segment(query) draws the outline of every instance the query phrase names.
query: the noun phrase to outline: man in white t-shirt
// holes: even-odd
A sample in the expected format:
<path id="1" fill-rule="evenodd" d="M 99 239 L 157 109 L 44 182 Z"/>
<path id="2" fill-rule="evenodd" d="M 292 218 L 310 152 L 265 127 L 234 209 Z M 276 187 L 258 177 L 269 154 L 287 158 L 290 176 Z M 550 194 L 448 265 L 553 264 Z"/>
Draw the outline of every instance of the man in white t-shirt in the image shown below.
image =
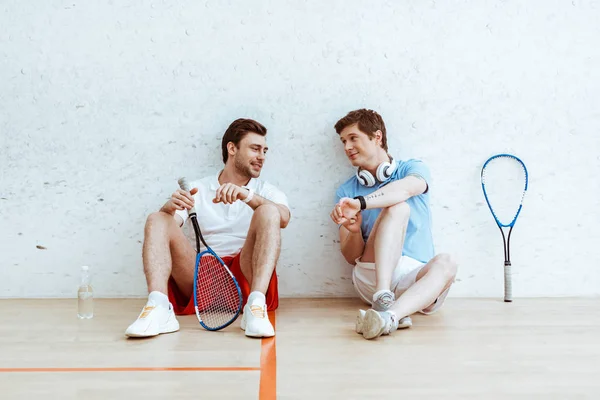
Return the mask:
<path id="1" fill-rule="evenodd" d="M 267 153 L 266 128 L 258 122 L 248 119 L 238 119 L 229 126 L 222 139 L 222 151 L 225 168 L 217 173 L 199 180 L 190 182 L 191 192 L 177 190 L 158 212 L 150 214 L 146 222 L 143 249 L 143 264 L 149 292 L 148 300 L 138 318 L 124 333 L 129 337 L 147 337 L 179 330 L 179 324 L 175 315 L 194 314 L 193 288 L 196 251 L 191 241 L 182 228 L 188 219 L 188 210 L 195 206 L 198 222 L 207 243 L 227 264 L 239 283 L 243 295 L 244 305 L 241 326 L 247 337 L 274 337 L 274 330 L 266 312 L 278 308 L 278 289 L 275 268 L 280 252 L 280 231 L 289 224 L 290 212 L 286 195 L 275 187 L 259 178 Z"/>

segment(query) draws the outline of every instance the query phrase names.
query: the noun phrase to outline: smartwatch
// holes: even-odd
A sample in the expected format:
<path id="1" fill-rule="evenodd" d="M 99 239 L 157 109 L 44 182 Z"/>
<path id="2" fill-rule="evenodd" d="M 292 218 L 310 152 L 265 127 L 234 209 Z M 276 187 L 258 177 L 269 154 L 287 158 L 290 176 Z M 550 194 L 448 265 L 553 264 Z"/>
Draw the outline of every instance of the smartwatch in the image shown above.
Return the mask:
<path id="1" fill-rule="evenodd" d="M 361 210 L 365 210 L 366 208 L 366 202 L 363 196 L 357 196 L 353 198 L 356 199 L 358 199 L 360 203 L 360 208 Z"/>

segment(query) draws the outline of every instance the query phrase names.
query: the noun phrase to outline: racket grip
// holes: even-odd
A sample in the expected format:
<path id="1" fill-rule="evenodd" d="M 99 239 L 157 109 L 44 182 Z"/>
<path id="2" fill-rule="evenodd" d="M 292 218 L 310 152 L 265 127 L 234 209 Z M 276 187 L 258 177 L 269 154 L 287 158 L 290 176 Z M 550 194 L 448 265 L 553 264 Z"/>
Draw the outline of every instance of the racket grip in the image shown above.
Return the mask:
<path id="1" fill-rule="evenodd" d="M 190 192 L 191 189 L 189 184 L 186 178 L 185 177 L 181 177 L 178 181 L 178 183 L 181 189 L 185 191 Z M 193 207 L 187 211 L 190 216 L 196 214 L 195 207 Z"/>
<path id="2" fill-rule="evenodd" d="M 511 263 L 509 262 L 505 262 L 504 267 L 504 290 L 505 288 L 504 301 L 507 302 L 512 302 L 513 299 L 512 294 L 512 278 Z"/>

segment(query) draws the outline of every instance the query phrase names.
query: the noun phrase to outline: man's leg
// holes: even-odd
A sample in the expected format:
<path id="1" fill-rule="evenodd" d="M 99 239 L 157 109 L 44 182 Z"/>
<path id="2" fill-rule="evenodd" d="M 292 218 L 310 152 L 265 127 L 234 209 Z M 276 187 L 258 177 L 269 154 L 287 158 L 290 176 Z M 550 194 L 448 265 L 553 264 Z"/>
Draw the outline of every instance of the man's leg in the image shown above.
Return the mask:
<path id="1" fill-rule="evenodd" d="M 246 332 L 246 336 L 259 337 L 269 337 L 274 335 L 274 330 L 269 320 L 266 311 L 266 300 L 265 296 L 280 253 L 281 239 L 280 216 L 278 209 L 272 205 L 262 205 L 255 209 L 246 240 L 240 255 L 240 268 L 249 283 L 251 290 L 244 312 L 242 323 L 242 327 Z"/>
<path id="2" fill-rule="evenodd" d="M 390 310 L 394 312 L 400 318 L 411 315 L 432 305 L 441 294 L 451 286 L 454 281 L 457 271 L 457 264 L 449 254 L 438 254 L 425 265 L 418 273 L 416 282 L 411 286 L 399 297 L 394 305 Z"/>
<path id="3" fill-rule="evenodd" d="M 393 273 L 401 257 L 410 213 L 410 207 L 406 202 L 402 202 L 384 209 L 381 212 L 375 223 L 367 241 L 361 260 L 364 262 L 374 262 L 376 267 L 376 289 L 373 298 L 373 307 L 378 310 L 385 310 L 392 306 L 395 299 L 391 287 Z"/>
<path id="4" fill-rule="evenodd" d="M 149 292 L 157 291 L 167 295 L 169 277 L 172 276 L 181 292 L 187 296 L 191 296 L 193 292 L 194 272 L 196 252 L 172 216 L 162 212 L 157 212 L 149 215 L 146 224 L 144 234 L 144 241 L 142 253 L 143 264 Z"/>
<path id="5" fill-rule="evenodd" d="M 149 294 L 148 301 L 138 318 L 126 331 L 126 335 L 132 337 L 147 337 L 178 330 L 179 326 L 168 298 L 168 279 L 172 276 L 181 292 L 187 296 L 191 296 L 193 292 L 193 276 L 196 253 L 193 248 L 172 216 L 161 212 L 157 212 L 149 215 L 145 226 L 142 256 Z"/>
<path id="6" fill-rule="evenodd" d="M 409 316 L 418 311 L 424 310 L 433 304 L 443 292 L 451 286 L 457 273 L 457 263 L 447 254 L 439 254 L 431 260 L 418 273 L 416 282 L 411 286 L 399 297 L 391 308 L 386 313 L 378 313 L 372 310 L 366 311 L 362 324 L 363 336 L 367 339 L 373 339 L 379 336 L 386 331 L 395 330 L 399 319 Z"/>

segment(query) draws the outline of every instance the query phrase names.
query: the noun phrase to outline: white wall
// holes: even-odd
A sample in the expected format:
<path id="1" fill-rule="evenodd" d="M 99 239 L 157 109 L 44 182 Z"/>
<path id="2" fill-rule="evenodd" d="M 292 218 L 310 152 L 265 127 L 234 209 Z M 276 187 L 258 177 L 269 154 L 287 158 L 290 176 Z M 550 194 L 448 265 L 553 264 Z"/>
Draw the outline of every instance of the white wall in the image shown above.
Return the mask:
<path id="1" fill-rule="evenodd" d="M 350 269 L 338 253 L 337 228 L 328 218 L 335 188 L 352 173 L 332 125 L 349 110 L 365 106 L 379 111 L 387 122 L 391 152 L 399 158 L 422 158 L 431 168 L 436 250 L 456 254 L 461 268 L 452 296 L 502 296 L 502 239 L 482 198 L 479 175 L 483 161 L 496 152 L 512 152 L 525 159 L 531 175 L 529 196 L 512 238 L 515 296 L 600 295 L 599 217 L 600 37 L 600 3 L 596 1 L 406 1 L 402 2 L 322 1 L 283 2 L 207 1 L 118 2 L 30 1 L 3 0 L 0 5 L 0 255 L 0 297 L 75 296 L 79 265 L 92 266 L 97 296 L 141 296 L 146 293 L 140 258 L 143 225 L 147 214 L 159 208 L 175 188 L 177 177 L 212 174 L 220 167 L 220 136 L 234 118 L 253 117 L 267 125 L 271 150 L 263 176 L 289 194 L 294 219 L 284 233 L 282 254 L 278 270 L 283 296 L 351 296 Z"/>

